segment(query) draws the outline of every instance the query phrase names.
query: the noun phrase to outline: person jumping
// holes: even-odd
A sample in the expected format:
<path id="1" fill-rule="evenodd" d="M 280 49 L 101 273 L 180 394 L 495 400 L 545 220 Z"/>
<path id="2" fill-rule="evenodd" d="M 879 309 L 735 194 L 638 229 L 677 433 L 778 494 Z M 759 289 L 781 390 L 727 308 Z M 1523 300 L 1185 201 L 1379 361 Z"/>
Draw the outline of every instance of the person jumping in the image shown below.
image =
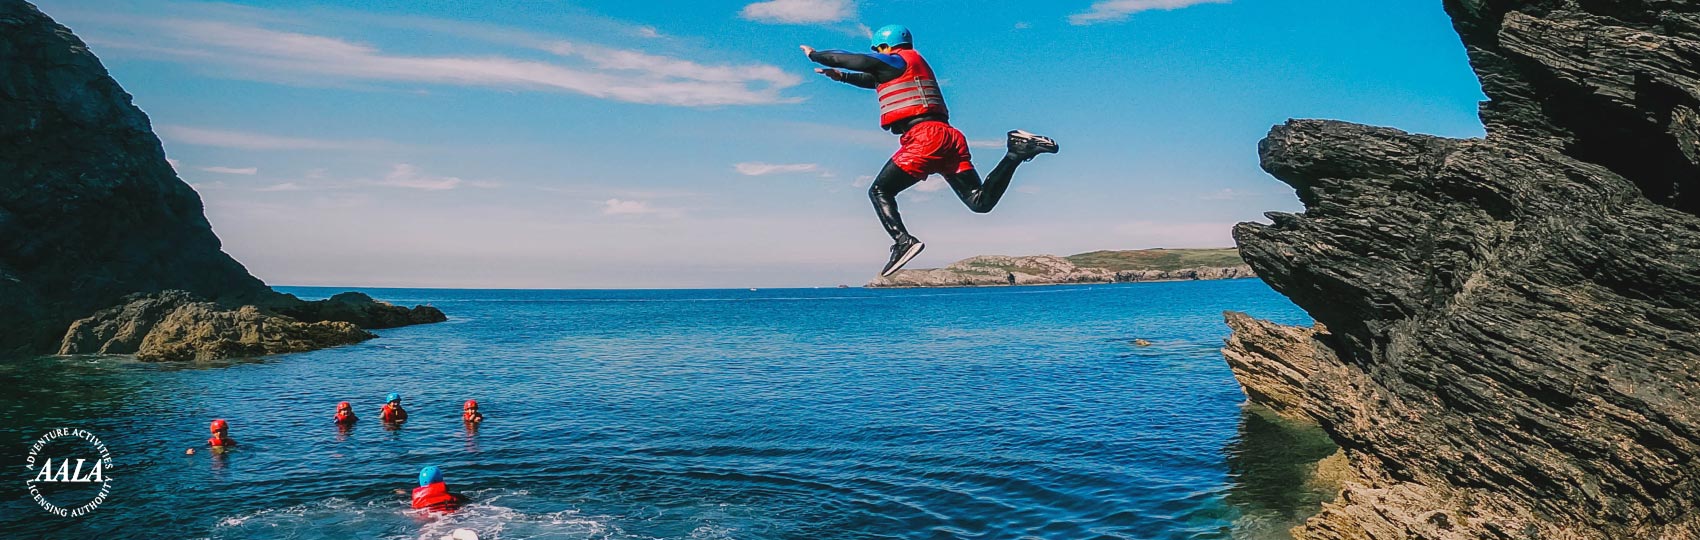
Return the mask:
<path id="1" fill-rule="evenodd" d="M 894 197 L 932 174 L 940 174 L 972 212 L 989 213 L 1007 189 L 1017 165 L 1040 154 L 1058 152 L 1059 148 L 1053 139 L 1018 130 L 1008 132 L 1006 155 L 983 181 L 973 166 L 965 135 L 948 123 L 949 116 L 936 75 L 914 47 L 911 32 L 901 25 L 887 25 L 872 34 L 873 55 L 836 50 L 818 51 L 804 44 L 801 48 L 811 61 L 828 67 L 814 70 L 830 79 L 877 91 L 881 128 L 900 136 L 900 148 L 873 180 L 868 193 L 883 226 L 894 241 L 889 261 L 880 275 L 891 276 L 924 249 L 924 244 L 905 230 Z"/>

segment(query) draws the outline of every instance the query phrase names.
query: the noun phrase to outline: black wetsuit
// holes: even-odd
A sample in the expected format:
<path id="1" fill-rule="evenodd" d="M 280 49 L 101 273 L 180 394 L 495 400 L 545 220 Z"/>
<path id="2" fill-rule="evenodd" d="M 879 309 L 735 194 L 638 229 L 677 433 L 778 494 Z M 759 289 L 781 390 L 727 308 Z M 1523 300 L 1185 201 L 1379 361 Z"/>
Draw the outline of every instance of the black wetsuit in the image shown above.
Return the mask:
<path id="1" fill-rule="evenodd" d="M 813 61 L 832 68 L 840 68 L 852 71 L 827 70 L 826 74 L 835 80 L 869 89 L 898 78 L 905 72 L 905 62 L 897 55 L 856 53 L 843 51 L 815 51 L 808 56 Z M 976 170 L 970 169 L 959 173 L 942 175 L 959 198 L 974 213 L 990 212 L 1007 189 L 1016 167 L 1024 160 L 1016 156 L 1007 154 L 983 181 Z M 896 242 L 910 236 L 902 223 L 895 199 L 896 195 L 925 179 L 914 177 L 889 160 L 870 185 L 869 195 L 883 226 Z M 923 115 L 886 126 L 887 130 L 900 135 L 916 124 L 927 121 L 948 121 L 943 115 Z"/>

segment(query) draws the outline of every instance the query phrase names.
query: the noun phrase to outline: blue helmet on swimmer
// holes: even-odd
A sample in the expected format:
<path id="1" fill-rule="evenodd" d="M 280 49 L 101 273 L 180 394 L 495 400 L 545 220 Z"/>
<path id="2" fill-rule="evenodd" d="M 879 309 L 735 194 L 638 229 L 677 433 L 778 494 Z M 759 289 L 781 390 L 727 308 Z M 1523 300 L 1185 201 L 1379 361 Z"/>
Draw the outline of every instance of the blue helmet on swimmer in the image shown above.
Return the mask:
<path id="1" fill-rule="evenodd" d="M 400 394 L 395 392 L 390 392 L 386 397 L 386 403 L 398 402 L 401 398 Z"/>
<path id="2" fill-rule="evenodd" d="M 439 468 L 433 465 L 422 468 L 419 474 L 419 485 L 422 487 L 434 483 L 443 482 L 443 476 Z"/>
<path id="3" fill-rule="evenodd" d="M 882 27 L 872 33 L 872 48 L 877 51 L 882 46 L 895 47 L 901 45 L 913 46 L 912 35 L 908 29 L 901 25 L 891 24 Z"/>

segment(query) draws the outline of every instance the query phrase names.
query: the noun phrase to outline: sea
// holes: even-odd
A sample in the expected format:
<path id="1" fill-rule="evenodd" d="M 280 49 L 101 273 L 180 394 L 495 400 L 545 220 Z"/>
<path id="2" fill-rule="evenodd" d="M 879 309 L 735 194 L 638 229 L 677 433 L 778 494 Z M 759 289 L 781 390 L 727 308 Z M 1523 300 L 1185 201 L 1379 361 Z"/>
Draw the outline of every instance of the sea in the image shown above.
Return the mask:
<path id="1" fill-rule="evenodd" d="M 1309 316 L 1257 279 L 1217 281 L 942 289 L 526 290 L 356 289 L 393 303 L 435 305 L 451 317 L 444 323 L 378 331 L 374 341 L 329 350 L 211 363 L 146 363 L 115 356 L 49 357 L 0 362 L 0 465 L 0 538 L 432 539 L 468 528 L 484 539 L 1278 539 L 1333 495 L 1310 482 L 1311 463 L 1336 451 L 1322 432 L 1284 422 L 1246 400 L 1222 359 L 1225 309 L 1289 324 L 1310 324 Z M 36 483 L 35 461 L 58 451 L 96 458 L 86 437 L 50 436 L 60 427 L 100 440 L 111 459 L 99 483 Z M 441 467 L 449 487 L 470 500 L 455 512 L 413 511 L 405 494 L 428 464 Z M 396 429 L 380 424 L 377 412 L 390 391 L 400 394 L 411 421 Z M 218 454 L 204 447 L 211 419 L 227 419 L 236 449 Z M 362 420 L 342 430 L 330 420 L 339 401 L 349 401 Z M 108 493 L 81 515 L 56 516 L 42 502 L 67 509 L 90 501 L 97 486 Z M 476 399 L 487 419 L 474 429 L 458 418 L 467 399 Z M 315 300 L 349 288 L 283 287 L 282 291 Z"/>

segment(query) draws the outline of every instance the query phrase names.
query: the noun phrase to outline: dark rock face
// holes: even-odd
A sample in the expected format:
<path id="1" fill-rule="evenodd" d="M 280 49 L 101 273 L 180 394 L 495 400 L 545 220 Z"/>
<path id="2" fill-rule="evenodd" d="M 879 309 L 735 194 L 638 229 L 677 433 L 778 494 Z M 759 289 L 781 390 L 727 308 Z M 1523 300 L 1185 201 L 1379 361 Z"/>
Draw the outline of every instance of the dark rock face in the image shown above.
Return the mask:
<path id="1" fill-rule="evenodd" d="M 163 332 L 160 325 L 183 326 L 187 297 L 202 311 L 197 320 L 225 319 L 234 327 L 250 328 L 284 314 L 298 322 L 343 321 L 373 329 L 444 320 L 443 314 L 432 307 L 407 309 L 372 301 L 363 295 L 324 302 L 306 302 L 274 292 L 224 252 L 205 217 L 198 195 L 176 176 L 145 116 L 76 36 L 22 0 L 0 0 L 0 357 L 60 350 L 117 352 L 149 349 L 141 342 L 174 334 L 191 341 L 205 337 Z M 257 346 L 200 347 L 196 350 L 242 355 L 300 349 L 260 341 Z M 316 336 L 312 339 L 284 339 L 291 343 L 342 343 L 345 339 Z M 107 311 L 67 333 L 72 322 L 114 305 L 116 312 Z M 182 291 L 136 302 L 126 296 L 163 291 Z M 179 358 L 183 354 L 161 354 L 159 358 Z M 370 334 L 342 332 L 363 339 Z"/>
<path id="2" fill-rule="evenodd" d="M 198 195 L 175 175 L 147 119 L 78 38 L 23 1 L 0 0 L 0 351 L 21 349 L 32 352 L 46 349 L 61 337 L 68 323 L 135 292 L 180 289 L 211 298 L 257 297 L 270 291 L 223 251 L 204 216 Z"/>
<path id="3" fill-rule="evenodd" d="M 1301 215 L 1271 213 L 1274 225 L 1242 224 L 1234 231 L 1245 259 L 1261 277 L 1327 326 L 1329 335 L 1308 376 L 1286 377 L 1309 402 L 1297 406 L 1320 423 L 1344 449 L 1355 470 L 1341 497 L 1297 532 L 1304 538 L 1696 538 L 1700 530 L 1700 218 L 1696 187 L 1700 93 L 1700 3 L 1653 0 L 1515 2 L 1446 1 L 1491 101 L 1482 108 L 1490 135 L 1484 140 L 1452 140 L 1337 122 L 1296 120 L 1275 128 L 1260 147 L 1264 169 L 1295 189 L 1308 210 Z M 1246 355 L 1256 369 L 1266 372 L 1280 367 Z"/>

